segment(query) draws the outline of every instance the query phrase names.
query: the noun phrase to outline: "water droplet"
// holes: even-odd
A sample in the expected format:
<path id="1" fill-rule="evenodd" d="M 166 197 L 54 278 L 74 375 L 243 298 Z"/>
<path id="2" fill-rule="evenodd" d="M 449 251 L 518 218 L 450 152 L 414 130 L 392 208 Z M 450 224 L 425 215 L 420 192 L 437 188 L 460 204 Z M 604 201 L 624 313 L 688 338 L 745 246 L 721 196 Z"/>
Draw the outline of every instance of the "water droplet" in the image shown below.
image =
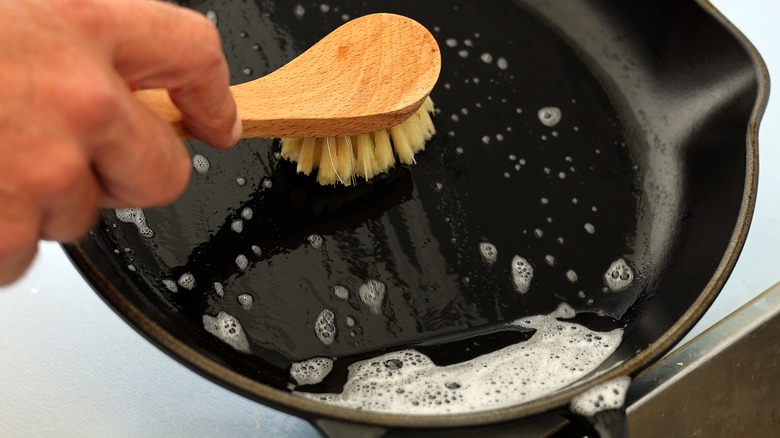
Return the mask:
<path id="1" fill-rule="evenodd" d="M 585 229 L 587 233 L 592 234 L 596 233 L 595 232 L 595 228 L 592 224 L 588 223 L 587 222 L 584 226 L 584 230 Z"/>
<path id="2" fill-rule="evenodd" d="M 446 38 L 445 44 L 449 47 L 456 47 L 458 44 L 457 40 L 456 40 L 453 38 L 448 38 L 447 40 Z"/>
<path id="3" fill-rule="evenodd" d="M 381 313 L 381 307 L 385 297 L 386 287 L 384 283 L 374 279 L 370 279 L 360 286 L 358 295 L 362 302 L 367 305 L 372 312 L 376 314 Z"/>
<path id="4" fill-rule="evenodd" d="M 334 341 L 336 337 L 337 331 L 335 323 L 335 315 L 330 309 L 323 309 L 315 321 L 315 333 L 322 343 L 326 345 L 331 345 Z"/>
<path id="5" fill-rule="evenodd" d="M 238 303 L 246 310 L 250 310 L 254 303 L 254 299 L 252 295 L 244 293 L 238 295 L 237 298 Z"/>
<path id="6" fill-rule="evenodd" d="M 634 276 L 633 272 L 630 267 L 624 259 L 621 258 L 611 264 L 604 276 L 604 282 L 611 292 L 619 292 L 627 288 L 632 284 Z"/>
<path id="7" fill-rule="evenodd" d="M 243 231 L 243 227 L 244 223 L 241 219 L 237 219 L 232 222 L 230 227 L 232 231 L 237 232 L 235 233 L 240 233 Z"/>
<path id="8" fill-rule="evenodd" d="M 305 14 L 305 8 L 301 5 L 299 4 L 294 7 L 294 14 L 297 18 L 302 19 Z"/>
<path id="9" fill-rule="evenodd" d="M 213 25 L 217 26 L 218 24 L 218 17 L 216 13 L 212 10 L 210 10 L 205 13 L 206 17 Z"/>
<path id="10" fill-rule="evenodd" d="M 513 281 L 515 290 L 520 293 L 523 294 L 527 293 L 530 289 L 531 281 L 533 277 L 533 269 L 526 259 L 517 255 L 513 258 L 511 268 Z"/>
<path id="11" fill-rule="evenodd" d="M 240 254 L 235 258 L 235 263 L 240 270 L 244 271 L 247 269 L 248 265 L 248 260 L 246 256 L 242 254 Z"/>
<path id="12" fill-rule="evenodd" d="M 210 163 L 208 159 L 204 156 L 200 154 L 195 154 L 192 159 L 194 169 L 200 174 L 206 174 L 210 169 Z"/>
<path id="13" fill-rule="evenodd" d="M 319 249 L 323 246 L 324 241 L 323 237 L 317 234 L 313 234 L 307 237 L 308 241 L 314 249 Z"/>
<path id="14" fill-rule="evenodd" d="M 253 211 L 251 208 L 247 207 L 243 209 L 242 210 L 240 214 L 243 219 L 248 221 L 252 219 L 253 217 Z"/>
<path id="15" fill-rule="evenodd" d="M 479 251 L 483 261 L 484 262 L 489 265 L 493 265 L 497 259 L 497 249 L 494 244 L 486 242 L 479 243 Z"/>
<path id="16" fill-rule="evenodd" d="M 178 280 L 178 285 L 187 290 L 191 290 L 195 287 L 196 283 L 194 276 L 188 272 L 183 274 L 182 274 Z"/>
<path id="17" fill-rule="evenodd" d="M 484 62 L 488 64 L 492 63 L 493 59 L 492 55 L 489 53 L 483 53 L 480 57 L 480 59 Z"/>
<path id="18" fill-rule="evenodd" d="M 341 285 L 334 285 L 333 290 L 334 294 L 337 298 L 345 300 L 349 298 L 349 291 L 345 286 Z"/>
<path id="19" fill-rule="evenodd" d="M 562 118 L 562 114 L 559 108 L 555 107 L 544 107 L 538 111 L 538 118 L 542 124 L 548 127 L 552 127 L 558 124 Z"/>

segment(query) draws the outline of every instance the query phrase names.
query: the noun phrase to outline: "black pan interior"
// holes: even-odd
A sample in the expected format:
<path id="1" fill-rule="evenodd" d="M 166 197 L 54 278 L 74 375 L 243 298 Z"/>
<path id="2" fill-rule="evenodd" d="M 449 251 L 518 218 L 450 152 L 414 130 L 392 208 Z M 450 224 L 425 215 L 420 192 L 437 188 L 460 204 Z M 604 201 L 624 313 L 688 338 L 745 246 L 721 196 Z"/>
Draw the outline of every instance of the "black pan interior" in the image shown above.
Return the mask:
<path id="1" fill-rule="evenodd" d="M 200 354 L 252 380 L 285 390 L 291 362 L 318 356 L 337 357 L 337 371 L 324 389 L 337 389 L 345 366 L 357 359 L 408 346 L 424 348 L 439 362 L 450 363 L 524 339 L 527 334 L 502 330 L 502 322 L 552 311 L 562 301 L 578 310 L 577 321 L 598 330 L 626 327 L 624 343 L 603 367 L 627 360 L 660 338 L 701 296 L 724 258 L 740 214 L 746 183 L 745 127 L 755 100 L 756 86 L 749 60 L 733 39 L 693 2 L 677 8 L 667 1 L 662 12 L 605 4 L 576 3 L 583 11 L 575 21 L 573 10 L 533 2 L 495 1 L 339 1 L 300 4 L 267 0 L 232 2 L 195 0 L 182 3 L 217 18 L 235 84 L 256 78 L 281 66 L 348 19 L 374 12 L 394 12 L 413 17 L 431 30 L 442 48 L 442 74 L 432 96 L 440 111 L 433 117 L 438 133 L 411 167 L 398 167 L 384 177 L 352 187 L 320 187 L 278 157 L 276 140 L 244 140 L 231 151 L 216 151 L 195 140 L 186 146 L 209 159 L 210 170 L 194 174 L 187 192 L 171 206 L 144 211 L 155 237 L 143 238 L 134 225 L 119 221 L 112 210 L 105 213 L 100 226 L 78 246 L 91 268 L 100 272 L 123 296 L 123 303 L 108 299 L 137 327 L 136 311 Z M 251 346 L 251 354 L 237 352 L 204 330 L 202 317 L 224 311 L 240 319 Z M 628 289 L 618 293 L 605 292 L 604 275 L 611 263 L 622 257 L 632 268 L 636 278 Z M 513 289 L 509 264 L 515 254 L 524 257 L 535 269 L 531 288 L 525 295 Z M 386 297 L 377 315 L 357 298 L 359 285 L 373 279 L 386 284 Z M 598 50 L 599 38 L 573 40 L 578 29 L 594 25 L 623 34 L 625 42 Z M 324 308 L 335 313 L 337 332 L 334 343 L 326 346 L 315 334 L 315 320 Z M 196 287 L 171 293 L 162 282 L 192 273 Z M 561 110 L 561 121 L 552 127 L 543 124 L 538 112 L 548 106 Z M 499 255 L 495 264 L 485 263 L 478 249 L 485 242 L 494 244 Z M 230 227 L 247 207 L 254 212 L 239 234 Z M 346 286 L 351 295 L 346 301 L 333 294 L 334 285 Z M 239 294 L 251 294 L 254 303 L 248 311 L 238 301 Z M 669 41 L 668 28 L 678 35 L 702 34 L 683 41 Z M 700 94 L 706 88 L 717 95 L 711 108 Z M 241 253 L 249 259 L 248 269 L 241 270 L 234 261 Z M 321 248 L 311 243 L 312 234 L 324 239 Z M 222 284 L 225 296 L 216 294 L 214 282 Z M 625 84 L 635 79 L 645 81 L 631 88 Z M 719 48 L 703 55 L 700 46 Z M 665 29 L 658 24 L 671 17 Z"/>

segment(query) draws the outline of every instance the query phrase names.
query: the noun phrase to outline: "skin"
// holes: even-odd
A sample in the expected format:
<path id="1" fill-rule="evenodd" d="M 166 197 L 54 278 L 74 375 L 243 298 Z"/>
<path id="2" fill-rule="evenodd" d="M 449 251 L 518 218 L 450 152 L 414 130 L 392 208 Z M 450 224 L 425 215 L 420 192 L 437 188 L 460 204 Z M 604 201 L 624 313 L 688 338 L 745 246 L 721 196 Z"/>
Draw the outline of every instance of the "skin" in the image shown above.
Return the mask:
<path id="1" fill-rule="evenodd" d="M 215 147 L 228 148 L 240 138 L 241 130 L 229 86 L 229 74 L 216 28 L 199 13 L 152 0 L 0 0 L 0 164 L 0 285 L 9 284 L 23 274 L 34 258 L 39 240 L 69 241 L 84 235 L 95 222 L 100 208 L 154 207 L 171 202 L 185 189 L 192 167 L 188 153 L 169 127 L 135 99 L 130 88 L 165 88 L 184 115 L 186 125 L 194 134 Z"/>

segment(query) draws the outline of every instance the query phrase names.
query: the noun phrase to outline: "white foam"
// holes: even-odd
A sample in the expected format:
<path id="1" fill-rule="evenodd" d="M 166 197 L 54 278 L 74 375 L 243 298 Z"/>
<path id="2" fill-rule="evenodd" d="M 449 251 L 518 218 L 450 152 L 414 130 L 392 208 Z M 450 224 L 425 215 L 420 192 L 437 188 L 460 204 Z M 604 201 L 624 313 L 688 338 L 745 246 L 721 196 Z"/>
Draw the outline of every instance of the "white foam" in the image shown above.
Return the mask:
<path id="1" fill-rule="evenodd" d="M 323 237 L 317 234 L 313 234 L 307 237 L 307 239 L 311 245 L 314 249 L 319 249 L 323 246 L 324 241 Z"/>
<path id="2" fill-rule="evenodd" d="M 247 182 L 246 178 L 241 177 L 237 177 L 236 179 L 236 183 L 240 186 L 244 186 L 248 183 Z"/>
<path id="3" fill-rule="evenodd" d="M 219 282 L 214 282 L 213 285 L 215 292 L 219 297 L 223 297 L 224 295 L 224 289 L 223 285 Z"/>
<path id="4" fill-rule="evenodd" d="M 345 286 L 341 285 L 335 285 L 333 288 L 334 295 L 338 298 L 343 299 L 345 300 L 349 298 L 349 291 Z"/>
<path id="5" fill-rule="evenodd" d="M 208 10 L 205 15 L 206 15 L 206 17 L 213 25 L 217 26 L 218 24 L 218 17 L 216 13 L 212 10 Z"/>
<path id="6" fill-rule="evenodd" d="M 494 244 L 486 242 L 479 243 L 479 251 L 483 261 L 487 264 L 492 266 L 497 260 L 497 249 Z"/>
<path id="7" fill-rule="evenodd" d="M 540 109 L 537 114 L 539 119 L 542 124 L 548 127 L 553 127 L 559 123 L 562 117 L 562 114 L 559 108 L 555 107 L 545 107 Z"/>
<path id="8" fill-rule="evenodd" d="M 243 227 L 244 223 L 241 219 L 237 219 L 232 222 L 230 227 L 232 231 L 237 232 L 235 233 L 240 233 L 243 231 Z"/>
<path id="9" fill-rule="evenodd" d="M 240 254 L 236 257 L 235 262 L 238 268 L 243 271 L 247 269 L 248 265 L 248 260 L 246 256 L 242 254 Z"/>
<path id="10" fill-rule="evenodd" d="M 515 255 L 512 261 L 511 268 L 513 285 L 516 291 L 522 294 L 527 293 L 530 289 L 531 282 L 533 278 L 533 268 L 527 260 L 520 256 Z"/>
<path id="11" fill-rule="evenodd" d="M 618 409 L 624 405 L 626 394 L 631 381 L 630 377 L 624 376 L 607 382 L 590 389 L 573 400 L 570 405 L 570 410 L 574 413 L 585 416 L 591 417 L 602 411 L 613 409 Z"/>
<path id="12" fill-rule="evenodd" d="M 153 230 L 148 226 L 145 214 L 141 208 L 129 208 L 127 209 L 116 209 L 115 214 L 118 220 L 125 223 L 133 223 L 138 229 L 139 233 L 142 237 L 149 238 L 154 237 L 155 234 Z"/>
<path id="13" fill-rule="evenodd" d="M 206 314 L 202 317 L 204 327 L 206 331 L 215 336 L 225 343 L 239 351 L 246 352 L 250 352 L 249 342 L 238 319 L 224 311 L 220 311 L 216 317 Z"/>
<path id="14" fill-rule="evenodd" d="M 250 310 L 254 303 L 254 299 L 252 295 L 245 293 L 243 293 L 239 295 L 238 294 L 237 299 L 238 303 L 246 310 Z"/>
<path id="15" fill-rule="evenodd" d="M 316 357 L 305 361 L 297 362 L 293 363 L 290 370 L 290 376 L 300 385 L 312 385 L 320 383 L 329 374 L 333 367 L 333 359 L 320 357 Z"/>
<path id="16" fill-rule="evenodd" d="M 384 283 L 374 279 L 369 279 L 360 286 L 358 294 L 360 299 L 373 313 L 377 314 L 381 313 L 381 308 L 386 292 L 386 287 Z"/>
<path id="17" fill-rule="evenodd" d="M 604 333 L 592 331 L 580 325 L 558 320 L 573 317 L 576 311 L 563 303 L 558 309 L 550 314 L 523 318 L 509 324 L 536 330 L 530 339 L 458 364 L 439 367 L 423 354 L 411 349 L 388 353 L 350 366 L 347 381 L 341 393 L 316 394 L 300 392 L 294 392 L 304 397 L 343 407 L 380 412 L 413 415 L 475 412 L 502 408 L 533 400 L 570 385 L 593 371 L 615 351 L 622 339 L 622 328 Z"/>
<path id="18" fill-rule="evenodd" d="M 186 272 L 180 276 L 177 282 L 179 286 L 183 288 L 188 290 L 192 290 L 196 285 L 196 281 L 194 277 L 190 272 Z"/>
<path id="19" fill-rule="evenodd" d="M 629 287 L 632 283 L 634 278 L 634 274 L 631 268 L 622 257 L 611 264 L 604 276 L 604 282 L 611 292 L 619 292 Z"/>
<path id="20" fill-rule="evenodd" d="M 331 345 L 334 341 L 337 334 L 337 330 L 335 322 L 335 315 L 330 309 L 323 309 L 317 318 L 315 324 L 315 333 L 322 343 L 326 345 Z"/>
<path id="21" fill-rule="evenodd" d="M 208 159 L 204 156 L 200 154 L 195 154 L 192 159 L 194 169 L 200 174 L 206 174 L 210 169 L 210 163 Z"/>
<path id="22" fill-rule="evenodd" d="M 242 210 L 240 214 L 243 219 L 248 221 L 252 219 L 253 217 L 253 211 L 251 208 L 247 207 L 243 209 Z"/>
<path id="23" fill-rule="evenodd" d="M 178 287 L 175 281 L 174 281 L 170 279 L 163 279 L 162 282 L 166 289 L 170 291 L 170 292 L 177 293 L 178 291 Z"/>
<path id="24" fill-rule="evenodd" d="M 251 248 L 252 251 L 255 255 L 260 256 L 262 255 L 262 248 L 257 245 L 252 245 Z"/>

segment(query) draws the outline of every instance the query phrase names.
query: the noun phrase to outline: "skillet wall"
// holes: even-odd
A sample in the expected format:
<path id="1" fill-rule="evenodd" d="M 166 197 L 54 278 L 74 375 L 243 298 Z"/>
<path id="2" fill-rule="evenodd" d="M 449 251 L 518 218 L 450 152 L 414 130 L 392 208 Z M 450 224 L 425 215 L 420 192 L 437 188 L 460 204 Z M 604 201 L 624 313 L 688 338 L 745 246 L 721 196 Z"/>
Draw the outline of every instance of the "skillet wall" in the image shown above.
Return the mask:
<path id="1" fill-rule="evenodd" d="M 706 287 L 730 243 L 742 202 L 746 170 L 745 128 L 755 99 L 756 81 L 749 58 L 726 31 L 692 2 L 680 6 L 667 1 L 651 11 L 651 5 L 626 7 L 619 2 L 582 3 L 530 2 L 521 4 L 558 29 L 581 52 L 581 57 L 601 78 L 618 110 L 639 176 L 639 213 L 634 258 L 645 292 L 625 319 L 630 325 L 620 350 L 610 363 L 629 358 L 656 340 L 683 315 Z M 188 330 L 190 322 L 172 309 L 162 307 L 147 295 L 148 283 L 103 256 L 114 251 L 111 230 L 96 230 L 96 238 L 84 243 L 84 249 L 93 254 L 92 261 L 104 272 L 124 291 L 123 297 L 180 340 L 191 345 L 203 345 L 203 333 Z M 279 65 L 302 48 L 289 47 L 279 58 L 266 60 L 270 67 Z M 204 353 L 210 356 L 215 352 L 229 356 L 228 348 L 212 340 Z M 119 311 L 130 318 L 136 310 L 128 307 Z M 123 307 L 122 301 L 109 298 L 115 306 Z M 279 358 L 277 366 L 283 366 L 285 359 Z M 240 56 L 235 47 L 227 50 Z"/>
<path id="2" fill-rule="evenodd" d="M 737 229 L 741 207 L 748 205 L 747 214 L 751 216 L 754 193 L 747 193 L 757 182 L 757 149 L 746 142 L 746 134 L 758 91 L 756 69 L 751 58 L 735 37 L 695 1 L 626 2 L 614 1 L 551 2 L 531 0 L 524 4 L 568 40 L 602 79 L 622 116 L 642 182 L 642 197 L 636 248 L 645 250 L 640 256 L 650 275 L 644 299 L 633 310 L 642 314 L 628 333 L 634 347 L 640 350 L 657 339 L 682 316 L 697 299 L 703 299 L 697 317 L 705 311 L 731 271 L 737 252 L 726 252 L 736 235 L 745 236 L 750 218 Z M 719 263 L 730 261 L 725 270 L 718 271 Z M 684 331 L 690 329 L 695 321 L 686 322 Z M 741 250 L 742 242 L 733 249 Z"/>

